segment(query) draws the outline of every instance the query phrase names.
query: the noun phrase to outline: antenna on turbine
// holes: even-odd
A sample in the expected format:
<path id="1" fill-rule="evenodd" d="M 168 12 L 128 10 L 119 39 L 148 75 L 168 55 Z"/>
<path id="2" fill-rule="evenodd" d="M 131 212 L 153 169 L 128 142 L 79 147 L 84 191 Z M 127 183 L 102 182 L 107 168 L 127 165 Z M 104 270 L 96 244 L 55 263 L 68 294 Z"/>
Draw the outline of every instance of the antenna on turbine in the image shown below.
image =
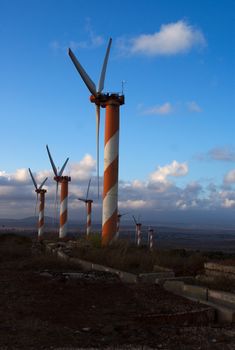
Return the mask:
<path id="1" fill-rule="evenodd" d="M 124 95 L 124 84 L 126 84 L 126 81 L 124 80 L 123 79 L 121 83 L 122 87 L 122 95 Z"/>

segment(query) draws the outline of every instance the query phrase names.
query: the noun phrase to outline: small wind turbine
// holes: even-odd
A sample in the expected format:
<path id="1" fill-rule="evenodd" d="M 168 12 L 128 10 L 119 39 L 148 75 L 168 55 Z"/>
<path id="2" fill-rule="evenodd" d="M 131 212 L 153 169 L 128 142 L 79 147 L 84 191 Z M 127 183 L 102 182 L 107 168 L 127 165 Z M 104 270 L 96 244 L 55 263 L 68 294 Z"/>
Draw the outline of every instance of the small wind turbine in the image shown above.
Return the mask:
<path id="1" fill-rule="evenodd" d="M 87 219 L 86 230 L 87 238 L 90 235 L 91 231 L 91 220 L 92 206 L 93 200 L 89 199 L 88 200 L 89 191 L 90 187 L 91 179 L 90 179 L 88 184 L 86 198 L 78 198 L 78 200 L 83 201 L 85 203 L 87 211 Z"/>
<path id="2" fill-rule="evenodd" d="M 69 55 L 89 91 L 91 92 L 90 101 L 96 105 L 96 116 L 97 154 L 97 175 L 99 178 L 99 136 L 100 114 L 100 106 L 106 109 L 105 126 L 105 137 L 104 160 L 104 173 L 103 196 L 102 231 L 102 245 L 108 245 L 116 234 L 118 205 L 118 170 L 119 148 L 119 109 L 120 105 L 124 104 L 124 95 L 103 93 L 104 83 L 107 65 L 112 39 L 110 38 L 106 52 L 102 68 L 98 88 L 94 83 L 84 69 L 75 56 L 71 49 L 67 50 Z"/>
<path id="3" fill-rule="evenodd" d="M 44 211 L 45 197 L 45 193 L 47 192 L 44 188 L 43 190 L 43 186 L 48 179 L 47 176 L 38 188 L 37 183 L 32 173 L 30 168 L 28 168 L 32 181 L 35 187 L 35 191 L 37 194 L 37 199 L 39 194 L 40 196 L 39 212 L 38 227 L 38 238 L 39 240 L 42 239 L 44 228 Z"/>
<path id="4" fill-rule="evenodd" d="M 148 241 L 149 249 L 152 250 L 153 248 L 153 243 L 154 245 L 153 238 L 153 233 L 154 231 L 152 227 L 150 226 L 149 225 L 148 232 Z"/>
<path id="5" fill-rule="evenodd" d="M 116 241 L 119 237 L 120 225 L 121 217 L 126 215 L 129 213 L 122 213 L 124 214 L 118 213 L 117 218 L 117 229 L 115 237 L 115 239 Z"/>
<path id="6" fill-rule="evenodd" d="M 50 162 L 55 176 L 54 175 L 54 179 L 56 182 L 56 203 L 57 201 L 58 190 L 59 182 L 61 185 L 60 208 L 60 221 L 59 238 L 63 238 L 66 237 L 67 233 L 67 228 L 68 198 L 68 182 L 70 182 L 71 181 L 71 177 L 67 176 L 62 176 L 64 170 L 66 166 L 69 159 L 70 158 L 67 158 L 60 170 L 59 172 L 58 172 L 50 152 L 48 145 L 46 145 L 46 147 Z"/>
<path id="7" fill-rule="evenodd" d="M 134 216 L 133 214 L 132 218 L 133 217 L 134 222 L 136 226 L 136 238 L 135 240 L 137 244 L 137 246 L 140 246 L 141 242 L 141 228 L 142 224 L 140 222 L 140 215 L 138 218 L 138 222 Z"/>

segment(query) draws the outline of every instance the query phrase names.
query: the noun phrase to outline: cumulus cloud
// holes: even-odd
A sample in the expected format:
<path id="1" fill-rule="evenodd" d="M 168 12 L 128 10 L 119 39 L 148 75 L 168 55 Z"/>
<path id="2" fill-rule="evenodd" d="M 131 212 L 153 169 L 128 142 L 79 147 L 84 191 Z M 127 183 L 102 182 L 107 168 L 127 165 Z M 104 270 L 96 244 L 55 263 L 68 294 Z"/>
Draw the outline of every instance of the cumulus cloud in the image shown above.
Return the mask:
<path id="1" fill-rule="evenodd" d="M 139 199 L 140 200 L 131 200 L 123 201 L 119 201 L 118 205 L 120 209 L 138 209 L 145 208 L 149 206 L 149 203 L 147 201 Z"/>
<path id="2" fill-rule="evenodd" d="M 172 113 L 173 109 L 172 105 L 168 102 L 167 102 L 162 105 L 159 105 L 148 108 L 143 111 L 143 114 L 148 115 L 166 115 Z"/>
<path id="3" fill-rule="evenodd" d="M 17 181 L 22 182 L 27 182 L 28 180 L 29 174 L 28 169 L 22 168 L 21 169 L 17 169 L 15 173 L 16 174 L 11 175 L 13 176 L 11 177 Z"/>
<path id="4" fill-rule="evenodd" d="M 118 43 L 120 48 L 124 53 L 137 54 L 141 54 L 150 56 L 165 55 L 174 55 L 184 53 L 190 51 L 194 47 L 202 47 L 206 45 L 206 41 L 203 32 L 183 20 L 179 20 L 178 22 L 165 24 L 161 26 L 159 31 L 152 34 L 142 34 L 137 37 L 127 40 L 120 39 Z"/>
<path id="5" fill-rule="evenodd" d="M 219 196 L 221 199 L 222 203 L 222 207 L 227 208 L 231 208 L 235 207 L 235 192 L 233 191 L 221 191 L 219 192 Z"/>
<path id="6" fill-rule="evenodd" d="M 234 170 L 230 170 L 225 176 L 224 179 L 224 183 L 226 184 L 230 184 L 235 183 L 235 169 L 232 169 Z"/>
<path id="7" fill-rule="evenodd" d="M 194 112 L 198 113 L 202 112 L 202 110 L 200 106 L 194 101 L 190 101 L 192 102 L 187 102 L 187 104 L 186 104 L 188 109 L 190 112 Z"/>
<path id="8" fill-rule="evenodd" d="M 230 199 L 226 198 L 225 199 L 222 205 L 222 206 L 226 208 L 231 208 L 235 207 L 235 201 L 234 199 Z"/>
<path id="9" fill-rule="evenodd" d="M 96 162 L 92 157 L 91 155 L 87 154 L 86 154 L 82 160 L 78 163 L 74 163 L 69 165 L 69 170 L 71 177 L 75 180 L 89 180 L 95 170 L 96 166 Z"/>
<path id="10" fill-rule="evenodd" d="M 180 163 L 175 160 L 170 164 L 168 164 L 162 167 L 159 166 L 156 171 L 151 174 L 150 175 L 150 180 L 154 182 L 166 182 L 168 177 L 170 176 L 174 177 L 178 177 L 187 175 L 188 171 L 188 165 L 185 163 Z"/>
<path id="11" fill-rule="evenodd" d="M 235 206 L 235 192 L 227 187 L 220 187 L 212 183 L 205 187 L 196 181 L 192 181 L 183 186 L 177 186 L 177 178 L 187 175 L 189 169 L 187 163 L 174 160 L 170 163 L 159 167 L 153 172 L 149 176 L 145 181 L 137 179 L 130 181 L 121 180 L 119 184 L 119 206 L 120 210 L 136 215 L 141 214 L 143 218 L 152 218 L 153 221 L 163 215 L 167 218 L 167 213 L 174 213 L 176 219 L 181 212 L 183 214 L 187 211 L 195 213 L 196 211 L 223 210 L 227 211 Z M 0 173 L 0 202 L 1 216 L 16 217 L 30 216 L 34 215 L 34 211 L 36 195 L 27 169 L 19 169 L 10 174 L 3 170 Z M 95 168 L 95 161 L 88 153 L 77 163 L 72 164 L 68 167 L 72 180 L 69 184 L 69 219 L 76 219 L 85 224 L 86 214 L 84 203 L 78 201 L 77 197 L 84 197 L 86 193 L 89 178 L 93 175 Z M 55 183 L 52 172 L 48 170 L 43 170 L 42 172 L 35 174 L 36 181 L 39 182 L 49 175 L 47 186 L 46 203 L 45 215 L 54 216 L 55 202 Z M 101 215 L 102 199 L 97 200 L 97 183 L 95 178 L 92 178 L 90 193 L 90 197 L 94 200 L 93 207 L 93 221 L 97 220 L 101 221 Z M 235 180 L 235 170 L 232 178 Z M 170 178 L 174 178 L 174 181 L 169 181 Z"/>

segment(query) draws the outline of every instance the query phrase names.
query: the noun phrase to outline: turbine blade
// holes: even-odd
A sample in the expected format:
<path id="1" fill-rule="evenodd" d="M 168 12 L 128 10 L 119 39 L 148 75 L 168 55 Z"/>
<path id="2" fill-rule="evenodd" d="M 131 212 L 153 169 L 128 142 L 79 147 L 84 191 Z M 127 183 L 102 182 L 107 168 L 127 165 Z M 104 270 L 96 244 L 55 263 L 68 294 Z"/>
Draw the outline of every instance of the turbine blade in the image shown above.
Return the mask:
<path id="1" fill-rule="evenodd" d="M 60 170 L 59 175 L 60 176 L 62 176 L 62 174 L 66 166 L 69 159 L 68 157 Z"/>
<path id="2" fill-rule="evenodd" d="M 102 69 L 99 82 L 98 89 L 98 93 L 101 93 L 104 87 L 104 83 L 106 71 L 108 59 L 109 58 L 109 54 L 112 41 L 112 38 L 110 38 L 109 41 L 105 56 Z"/>
<path id="3" fill-rule="evenodd" d="M 86 202 L 86 199 L 80 198 L 77 199 L 84 202 Z"/>
<path id="4" fill-rule="evenodd" d="M 137 225 L 137 222 L 133 214 L 132 216 L 135 224 Z"/>
<path id="5" fill-rule="evenodd" d="M 90 178 L 87 189 L 86 200 L 88 199 L 89 191 L 91 180 Z"/>
<path id="6" fill-rule="evenodd" d="M 40 191 L 47 180 L 48 178 L 48 177 L 47 176 L 41 184 L 39 188 Z"/>
<path id="7" fill-rule="evenodd" d="M 94 83 L 84 69 L 77 59 L 76 57 L 70 48 L 68 49 L 68 53 L 71 59 L 80 75 L 87 87 L 92 94 L 92 95 L 97 96 L 96 87 Z"/>
<path id="8" fill-rule="evenodd" d="M 96 105 L 96 143 L 97 159 L 97 178 L 98 194 L 98 199 L 99 197 L 99 138 L 100 122 L 100 106 L 98 105 Z"/>
<path id="9" fill-rule="evenodd" d="M 52 158 L 48 145 L 46 145 L 46 147 L 49 158 L 53 171 L 56 177 L 57 176 L 58 176 L 56 167 Z"/>
<path id="10" fill-rule="evenodd" d="M 33 175 L 30 168 L 28 168 L 29 172 L 31 177 L 36 190 L 37 190 L 37 184 Z"/>

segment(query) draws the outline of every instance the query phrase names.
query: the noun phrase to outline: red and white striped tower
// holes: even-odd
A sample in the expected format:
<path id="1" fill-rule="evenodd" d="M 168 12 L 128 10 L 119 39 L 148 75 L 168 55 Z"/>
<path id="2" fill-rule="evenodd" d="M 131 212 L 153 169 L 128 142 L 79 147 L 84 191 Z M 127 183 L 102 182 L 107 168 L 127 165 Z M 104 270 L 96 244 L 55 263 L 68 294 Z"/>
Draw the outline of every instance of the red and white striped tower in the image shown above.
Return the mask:
<path id="1" fill-rule="evenodd" d="M 118 213 L 117 218 L 117 225 L 116 234 L 114 238 L 116 240 L 119 238 L 120 226 L 121 217 L 126 215 L 129 213 L 126 213 L 122 214 Z"/>
<path id="2" fill-rule="evenodd" d="M 117 227 L 115 239 L 116 241 L 119 237 L 120 225 L 120 220 L 122 216 L 123 215 L 119 214 L 117 216 Z"/>
<path id="3" fill-rule="evenodd" d="M 54 177 L 54 181 L 55 179 L 57 185 L 56 188 L 56 204 L 57 202 L 58 185 L 61 184 L 60 208 L 60 223 L 59 234 L 59 238 L 65 238 L 67 234 L 67 224 L 68 202 L 68 182 L 72 181 L 71 180 L 71 177 L 67 176 L 62 176 L 64 170 L 69 159 L 70 158 L 67 158 L 60 170 L 59 172 L 58 172 L 50 152 L 48 145 L 46 145 L 46 147 L 50 162 L 55 176 Z"/>
<path id="4" fill-rule="evenodd" d="M 91 218 L 92 206 L 93 200 L 89 199 L 88 200 L 89 191 L 91 182 L 91 178 L 88 183 L 87 191 L 86 196 L 86 198 L 79 198 L 77 199 L 85 203 L 86 207 L 87 214 L 86 227 L 86 232 L 87 238 L 90 235 L 91 231 Z"/>
<path id="5" fill-rule="evenodd" d="M 68 207 L 68 184 L 71 180 L 71 178 L 67 176 L 56 176 L 53 179 L 61 184 L 61 188 L 60 207 L 60 223 L 59 234 L 59 238 L 65 238 L 67 235 L 67 227 Z"/>
<path id="6" fill-rule="evenodd" d="M 87 221 L 86 230 L 87 238 L 91 233 L 91 218 L 92 206 L 93 200 L 86 200 L 87 216 Z"/>
<path id="7" fill-rule="evenodd" d="M 45 197 L 45 193 L 48 192 L 44 189 L 38 189 L 34 191 L 38 194 L 39 194 L 39 211 L 38 228 L 38 238 L 40 241 L 43 237 L 44 229 L 44 215 Z"/>
<path id="8" fill-rule="evenodd" d="M 154 249 L 153 248 L 153 243 L 154 245 L 153 238 L 153 232 L 154 232 L 152 228 L 150 227 L 148 231 L 148 241 L 150 250 Z"/>
<path id="9" fill-rule="evenodd" d="M 141 223 L 137 223 L 136 226 L 136 238 L 137 246 L 140 246 L 141 242 L 141 228 L 142 224 Z"/>
<path id="10" fill-rule="evenodd" d="M 91 96 L 91 102 L 95 103 L 106 109 L 105 120 L 105 135 L 104 158 L 104 168 L 103 191 L 102 227 L 102 244 L 105 245 L 109 244 L 116 235 L 118 215 L 118 172 L 119 150 L 119 109 L 120 105 L 124 104 L 124 96 L 116 94 L 96 96 Z"/>

